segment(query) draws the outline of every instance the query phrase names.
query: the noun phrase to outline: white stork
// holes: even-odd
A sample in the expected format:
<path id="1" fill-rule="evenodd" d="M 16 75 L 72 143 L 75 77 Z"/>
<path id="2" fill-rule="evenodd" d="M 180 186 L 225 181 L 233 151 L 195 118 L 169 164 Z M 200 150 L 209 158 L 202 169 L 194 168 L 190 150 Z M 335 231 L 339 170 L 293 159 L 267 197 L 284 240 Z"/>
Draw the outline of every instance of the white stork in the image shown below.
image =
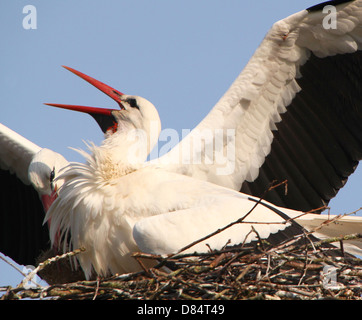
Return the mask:
<path id="1" fill-rule="evenodd" d="M 129 160 L 127 152 L 135 146 L 129 138 L 132 131 L 137 144 L 149 152 L 154 142 L 150 127 L 159 123 L 157 111 L 149 101 L 139 97 L 125 95 L 76 71 L 71 70 L 99 88 L 119 103 L 121 110 L 114 110 L 62 105 L 57 106 L 91 113 L 105 132 L 105 140 L 100 147 L 90 146 L 91 154 L 83 153 L 87 160 L 86 164 L 71 163 L 59 178 L 66 182 L 60 187 L 59 196 L 49 210 L 47 218 L 51 218 L 51 235 L 53 242 L 57 232 L 61 230 L 65 246 L 70 239 L 70 247 L 84 246 L 87 251 L 78 258 L 87 277 L 94 271 L 102 275 L 136 270 L 139 266 L 129 257 L 132 252 L 139 249 L 154 253 L 168 253 L 244 215 L 256 199 L 247 195 L 260 196 L 273 180 L 288 180 L 288 195 L 273 189 L 265 199 L 286 209 L 276 207 L 266 202 L 256 208 L 248 218 L 250 222 L 275 222 L 275 224 L 255 225 L 260 235 L 265 238 L 289 228 L 300 233 L 301 227 L 296 222 L 279 223 L 300 213 L 289 209 L 308 210 L 317 208 L 327 203 L 344 184 L 362 157 L 361 92 L 362 55 L 360 51 L 362 42 L 362 0 L 350 1 L 328 1 L 328 5 L 337 5 L 337 29 L 328 29 L 323 26 L 325 15 L 322 10 L 326 4 L 321 4 L 295 14 L 274 24 L 248 64 L 230 88 L 200 124 L 176 147 L 158 161 L 145 162 L 144 152 Z M 194 142 L 205 129 L 212 130 L 235 130 L 234 140 L 223 136 L 224 149 L 215 150 L 214 157 L 231 144 L 235 144 L 235 157 L 229 158 L 233 173 L 219 174 L 217 163 L 206 161 L 206 147 L 193 150 Z M 233 244 L 243 242 L 250 229 L 250 225 L 244 224 L 207 241 L 214 248 L 219 248 L 230 239 Z M 361 231 L 361 218 L 346 218 L 336 231 L 342 234 Z M 296 221 L 308 228 L 322 216 L 306 215 Z M 187 163 L 194 152 L 200 153 L 201 163 Z M 148 134 L 144 141 L 137 134 L 141 129 Z M 202 243 L 196 250 L 203 250 L 207 247 Z M 332 231 L 325 230 L 324 236 Z"/>

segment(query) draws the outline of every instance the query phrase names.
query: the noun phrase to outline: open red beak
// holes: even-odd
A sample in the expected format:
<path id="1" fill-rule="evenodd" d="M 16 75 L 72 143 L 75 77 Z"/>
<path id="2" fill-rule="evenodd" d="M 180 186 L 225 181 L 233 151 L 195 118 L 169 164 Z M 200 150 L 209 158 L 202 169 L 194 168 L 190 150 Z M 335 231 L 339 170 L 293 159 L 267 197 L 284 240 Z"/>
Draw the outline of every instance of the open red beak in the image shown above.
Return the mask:
<path id="1" fill-rule="evenodd" d="M 115 131 L 117 127 L 117 122 L 112 114 L 112 111 L 116 111 L 116 109 L 111 109 L 94 107 L 75 105 L 62 104 L 48 103 L 44 103 L 47 105 L 70 110 L 87 113 L 91 115 L 97 122 L 101 128 L 104 133 L 111 129 Z M 113 88 L 95 79 L 72 68 L 65 66 L 63 67 L 85 80 L 98 89 L 107 95 L 119 104 L 121 110 L 124 108 L 121 102 L 120 97 L 124 94 Z"/>

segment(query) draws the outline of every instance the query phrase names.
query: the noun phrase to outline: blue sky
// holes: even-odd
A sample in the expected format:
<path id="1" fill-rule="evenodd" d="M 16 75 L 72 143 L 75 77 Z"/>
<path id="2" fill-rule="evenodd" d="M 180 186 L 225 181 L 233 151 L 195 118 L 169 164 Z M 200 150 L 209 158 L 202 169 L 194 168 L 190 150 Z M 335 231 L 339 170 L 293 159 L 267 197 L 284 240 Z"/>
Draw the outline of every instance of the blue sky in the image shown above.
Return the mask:
<path id="1" fill-rule="evenodd" d="M 115 108 L 115 102 L 60 66 L 67 65 L 92 76 L 112 86 L 121 92 L 143 96 L 155 104 L 160 114 L 163 128 L 184 129 L 191 129 L 199 123 L 223 94 L 241 71 L 273 23 L 291 14 L 316 4 L 319 0 L 279 1 L 261 0 L 253 1 L 229 0 L 225 1 L 217 0 L 180 1 L 164 0 L 109 0 L 105 1 L 81 0 L 46 1 L 42 0 L 2 0 L 0 14 L 0 36 L 2 40 L 0 66 L 1 122 L 40 146 L 50 148 L 64 155 L 68 160 L 83 161 L 81 157 L 67 147 L 84 147 L 82 140 L 90 140 L 98 144 L 104 137 L 94 120 L 86 115 L 44 106 L 44 102 L 68 103 Z M 334 214 L 350 212 L 360 207 L 362 167 L 351 178 L 345 187 L 330 204 Z M 23 278 L 0 261 L 0 285 L 16 285 Z M 37 29 L 27 30 L 23 28 L 23 7 L 30 4 L 37 9 Z"/>

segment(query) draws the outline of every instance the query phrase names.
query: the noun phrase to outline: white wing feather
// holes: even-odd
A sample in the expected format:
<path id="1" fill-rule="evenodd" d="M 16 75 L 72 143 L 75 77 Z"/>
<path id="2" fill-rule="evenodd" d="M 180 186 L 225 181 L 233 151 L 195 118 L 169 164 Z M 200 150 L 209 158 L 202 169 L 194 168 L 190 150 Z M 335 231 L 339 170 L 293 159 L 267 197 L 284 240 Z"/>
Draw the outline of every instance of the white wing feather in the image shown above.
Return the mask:
<path id="1" fill-rule="evenodd" d="M 20 178 L 24 184 L 30 184 L 28 176 L 28 168 L 31 161 L 35 154 L 41 150 L 41 147 L 38 146 L 7 127 L 0 123 L 0 168 L 4 170 L 8 170 L 11 172 L 16 174 L 18 178 Z"/>
<path id="2" fill-rule="evenodd" d="M 346 216 L 340 217 L 324 215 L 306 214 L 295 220 L 308 230 L 314 230 L 319 229 L 313 234 L 318 238 L 322 239 L 345 236 L 346 235 L 360 234 L 362 231 L 362 217 L 354 216 Z M 345 252 L 346 251 L 352 254 L 362 256 L 362 239 L 353 239 L 344 241 Z M 329 222 L 330 220 L 334 220 L 334 222 Z"/>
<path id="3" fill-rule="evenodd" d="M 219 250 L 228 245 L 234 245 L 244 243 L 249 243 L 257 239 L 257 233 L 263 239 L 267 238 L 272 234 L 285 229 L 290 223 L 286 223 L 285 219 L 263 205 L 258 205 L 253 209 L 255 202 L 251 201 L 246 198 L 238 197 L 238 195 L 230 193 L 230 195 L 219 199 L 215 202 L 179 211 L 166 213 L 146 218 L 139 221 L 135 224 L 133 231 L 133 236 L 139 248 L 144 252 L 155 254 L 166 254 L 175 253 L 184 247 L 196 241 L 213 233 L 219 229 L 225 227 L 241 218 L 245 217 L 244 220 L 209 238 L 198 243 L 184 252 L 205 252 L 209 251 L 209 247 L 214 250 Z M 256 232 L 251 231 L 253 227 Z"/>
<path id="4" fill-rule="evenodd" d="M 240 190 L 241 184 L 246 180 L 250 182 L 255 180 L 259 174 L 259 170 L 270 150 L 273 137 L 272 130 L 276 129 L 275 124 L 281 120 L 280 114 L 286 112 L 288 106 L 300 89 L 296 79 L 300 76 L 299 72 L 300 66 L 306 62 L 312 52 L 319 57 L 334 55 L 338 53 L 349 53 L 361 48 L 362 42 L 362 1 L 356 1 L 337 6 L 338 10 L 337 19 L 337 30 L 324 29 L 323 24 L 327 14 L 321 11 L 315 12 L 302 11 L 275 23 L 266 36 L 247 65 L 229 89 L 199 125 L 171 151 L 158 159 L 157 163 L 165 169 L 210 181 L 233 189 Z M 215 129 L 221 129 L 224 133 L 223 147 L 218 150 L 213 146 L 214 140 L 205 143 L 205 148 L 200 151 L 197 143 L 205 130 L 211 131 L 216 141 Z M 204 160 L 207 147 L 213 148 L 214 154 L 213 164 L 197 163 L 192 163 L 192 154 Z M 235 129 L 235 137 L 225 137 L 227 129 Z M 235 157 L 225 158 L 227 147 L 232 156 L 235 151 Z M 217 156 L 226 161 L 222 162 L 215 161 Z"/>
<path id="5" fill-rule="evenodd" d="M 254 204 L 246 199 L 242 200 L 238 199 L 234 202 L 239 206 L 239 211 L 235 207 L 232 199 L 225 199 L 224 203 L 218 205 L 213 204 L 209 206 L 197 207 L 159 215 L 140 220 L 134 227 L 133 235 L 138 246 L 144 252 L 160 255 L 174 253 L 195 241 L 200 239 L 237 220 L 247 213 Z M 256 233 L 252 232 L 251 225 L 247 222 L 254 222 L 253 227 L 261 238 L 265 240 L 269 235 L 283 230 L 290 225 L 280 216 L 262 205 L 258 205 L 246 219 L 240 224 L 236 224 L 226 230 L 198 243 L 184 252 L 206 252 L 210 249 L 222 249 L 229 241 L 230 245 L 245 243 L 256 240 Z M 283 212 L 317 237 L 323 239 L 360 233 L 362 229 L 362 218 L 348 216 L 342 217 L 301 213 L 290 209 L 277 208 Z M 362 255 L 362 242 L 360 238 L 344 241 L 345 251 L 357 255 Z"/>

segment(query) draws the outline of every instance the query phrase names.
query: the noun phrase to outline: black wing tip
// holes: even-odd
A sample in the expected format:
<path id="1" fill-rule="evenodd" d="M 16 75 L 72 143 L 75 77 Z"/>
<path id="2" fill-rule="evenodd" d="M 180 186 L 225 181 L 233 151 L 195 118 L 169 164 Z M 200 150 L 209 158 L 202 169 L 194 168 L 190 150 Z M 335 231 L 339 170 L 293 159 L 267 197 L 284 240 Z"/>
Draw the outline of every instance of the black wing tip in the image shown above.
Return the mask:
<path id="1" fill-rule="evenodd" d="M 323 10 L 324 7 L 328 5 L 336 6 L 342 4 L 352 2 L 356 0 L 334 0 L 332 1 L 327 1 L 313 6 L 306 9 L 309 12 L 314 12 Z"/>

